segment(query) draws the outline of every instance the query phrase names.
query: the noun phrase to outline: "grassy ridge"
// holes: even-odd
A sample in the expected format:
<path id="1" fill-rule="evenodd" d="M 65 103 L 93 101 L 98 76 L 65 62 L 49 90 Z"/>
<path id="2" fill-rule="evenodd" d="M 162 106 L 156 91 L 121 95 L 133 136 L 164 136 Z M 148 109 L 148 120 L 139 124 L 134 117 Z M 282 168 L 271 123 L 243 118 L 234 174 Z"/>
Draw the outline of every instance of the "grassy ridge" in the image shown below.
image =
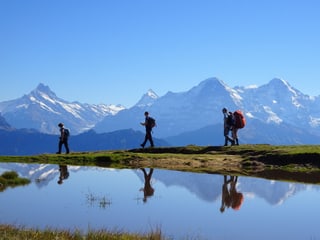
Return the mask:
<path id="1" fill-rule="evenodd" d="M 320 145 L 296 145 L 284 146 L 264 145 L 245 145 L 228 147 L 212 146 L 200 146 L 168 147 L 111 151 L 87 152 L 75 152 L 67 155 L 63 154 L 44 154 L 33 156 L 0 156 L 0 162 L 46 163 L 53 164 L 61 164 L 87 166 L 96 166 L 118 168 L 131 168 L 148 167 L 182 171 L 199 172 L 240 175 L 270 178 L 277 180 L 285 180 L 312 183 L 320 183 Z"/>

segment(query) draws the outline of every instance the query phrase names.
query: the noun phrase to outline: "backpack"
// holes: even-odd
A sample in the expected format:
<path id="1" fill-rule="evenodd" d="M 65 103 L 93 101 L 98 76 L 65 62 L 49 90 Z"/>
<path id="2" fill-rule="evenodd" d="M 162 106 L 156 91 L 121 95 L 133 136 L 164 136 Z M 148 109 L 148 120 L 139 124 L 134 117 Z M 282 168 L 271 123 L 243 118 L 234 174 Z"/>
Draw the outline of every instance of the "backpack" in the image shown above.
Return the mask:
<path id="1" fill-rule="evenodd" d="M 233 114 L 232 113 L 228 113 L 227 122 L 226 120 L 227 125 L 232 126 L 234 126 L 235 121 L 234 120 Z"/>
<path id="2" fill-rule="evenodd" d="M 65 138 L 69 138 L 70 134 L 70 133 L 69 129 L 64 128 L 64 134 Z"/>
<path id="3" fill-rule="evenodd" d="M 246 124 L 246 120 L 243 114 L 240 110 L 236 110 L 233 114 L 234 115 L 234 119 L 235 123 L 234 125 L 235 127 L 240 129 L 244 127 Z"/>
<path id="4" fill-rule="evenodd" d="M 148 119 L 148 125 L 152 128 L 156 126 L 156 120 L 154 118 L 150 117 Z"/>

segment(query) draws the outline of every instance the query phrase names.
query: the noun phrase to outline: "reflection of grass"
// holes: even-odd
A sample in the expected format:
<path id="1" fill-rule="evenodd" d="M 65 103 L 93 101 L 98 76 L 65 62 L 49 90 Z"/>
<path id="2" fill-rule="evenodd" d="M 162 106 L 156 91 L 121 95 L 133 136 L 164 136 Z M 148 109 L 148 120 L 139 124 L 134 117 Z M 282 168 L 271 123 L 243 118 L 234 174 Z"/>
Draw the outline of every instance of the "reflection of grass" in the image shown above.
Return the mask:
<path id="1" fill-rule="evenodd" d="M 278 180 L 291 181 L 295 181 L 307 183 L 319 183 L 320 163 L 319 159 L 320 155 L 320 145 L 296 145 L 282 146 L 263 144 L 248 144 L 237 146 L 200 146 L 192 145 L 177 147 L 169 147 L 123 150 L 116 150 L 92 152 L 74 152 L 57 156 L 56 154 L 47 154 L 32 156 L 0 156 L 0 162 L 46 163 L 55 164 L 62 164 L 82 166 L 97 166 L 113 168 L 133 168 L 150 167 L 171 170 L 195 172 L 216 173 L 227 175 L 252 176 Z"/>
<path id="2" fill-rule="evenodd" d="M 72 232 L 68 230 L 56 230 L 48 229 L 44 230 L 32 229 L 26 229 L 22 227 L 17 228 L 12 226 L 6 225 L 0 225 L 0 229 L 1 235 L 0 239 L 13 240 L 19 239 L 48 240 L 81 240 L 85 239 L 92 240 L 104 239 L 113 240 L 162 240 L 169 239 L 163 237 L 160 229 L 153 230 L 149 233 L 142 233 L 144 234 L 136 233 L 128 233 L 121 231 L 110 231 L 106 230 L 92 231 L 90 230 L 87 234 L 83 234 L 79 231 Z"/>
<path id="3" fill-rule="evenodd" d="M 4 172 L 0 177 L 0 191 L 2 191 L 6 189 L 8 187 L 14 187 L 22 185 L 25 185 L 30 183 L 30 180 L 25 178 L 20 178 L 16 172 L 12 171 L 6 171 L 8 172 Z"/>
<path id="4" fill-rule="evenodd" d="M 92 206 L 96 204 L 98 204 L 100 208 L 106 208 L 106 207 L 111 205 L 111 200 L 107 198 L 104 196 L 98 196 L 91 193 L 87 193 L 89 194 L 86 194 L 86 198 L 88 203 Z"/>

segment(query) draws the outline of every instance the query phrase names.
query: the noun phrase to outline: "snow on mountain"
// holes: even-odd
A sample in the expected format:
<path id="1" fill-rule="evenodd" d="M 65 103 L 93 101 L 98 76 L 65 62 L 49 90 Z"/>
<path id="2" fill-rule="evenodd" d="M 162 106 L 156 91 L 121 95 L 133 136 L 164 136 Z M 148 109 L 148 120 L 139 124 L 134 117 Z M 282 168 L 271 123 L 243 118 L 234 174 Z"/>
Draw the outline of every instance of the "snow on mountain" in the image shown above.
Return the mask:
<path id="1" fill-rule="evenodd" d="M 310 120 L 311 116 L 316 119 L 320 118 L 320 114 L 312 111 L 312 107 L 315 101 L 319 103 L 319 99 L 311 97 L 302 93 L 298 90 L 294 88 L 286 81 L 281 79 L 275 78 L 268 83 L 257 88 L 245 89 L 242 94 L 244 100 L 243 102 L 246 112 L 248 112 L 255 118 L 265 122 L 281 123 L 284 122 L 289 123 L 295 126 L 311 127 Z M 320 110 L 318 105 L 316 108 Z"/>
<path id="2" fill-rule="evenodd" d="M 201 82 L 187 91 L 174 93 L 169 91 L 165 95 L 160 97 L 151 89 L 145 94 L 141 98 L 133 107 L 126 109 L 120 105 L 108 105 L 102 104 L 98 105 L 82 104 L 78 102 L 69 102 L 59 98 L 46 86 L 41 84 L 29 94 L 15 100 L 0 103 L 0 110 L 3 116 L 13 128 L 33 128 L 46 133 L 58 133 L 57 123 L 62 121 L 71 131 L 73 135 L 91 129 L 99 133 L 104 133 L 127 129 L 144 132 L 144 127 L 139 124 L 144 120 L 144 112 L 149 111 L 151 116 L 157 120 L 157 126 L 153 130 L 155 137 L 159 138 L 174 139 L 174 143 L 180 142 L 189 143 L 206 143 L 211 144 L 221 140 L 222 132 L 222 116 L 221 109 L 226 107 L 231 111 L 241 108 L 247 119 L 247 126 L 240 132 L 246 134 L 242 142 L 288 144 L 315 143 L 320 136 L 320 96 L 311 97 L 294 88 L 286 80 L 275 78 L 262 86 L 236 87 L 230 87 L 220 79 L 210 78 Z M 210 136 L 203 137 L 203 132 Z M 206 132 L 206 127 L 211 130 Z M 198 130 L 202 135 L 197 134 Z"/>
<path id="3" fill-rule="evenodd" d="M 136 105 L 140 107 L 149 106 L 150 106 L 160 97 L 151 89 L 149 89 L 147 93 L 142 96 L 142 97 Z"/>
<path id="4" fill-rule="evenodd" d="M 98 123 L 94 129 L 99 132 L 107 132 L 125 128 L 131 128 L 144 131 L 138 123 L 143 119 L 143 113 L 146 109 L 157 119 L 157 126 L 154 130 L 155 135 L 162 138 L 178 135 L 184 133 L 198 130 L 206 126 L 222 124 L 222 119 L 221 108 L 226 107 L 232 111 L 240 109 L 244 112 L 249 126 L 252 121 L 259 122 L 262 124 L 252 124 L 256 126 L 263 124 L 274 124 L 279 125 L 286 124 L 297 129 L 306 129 L 307 132 L 320 136 L 320 131 L 319 127 L 320 119 L 320 110 L 319 97 L 311 97 L 300 92 L 283 79 L 275 78 L 263 86 L 239 87 L 232 88 L 217 78 L 209 78 L 187 91 L 177 93 L 169 92 L 163 96 L 156 99 L 148 104 L 137 104 L 130 109 L 126 109 L 113 116 L 106 116 L 102 121 Z"/>
<path id="5" fill-rule="evenodd" d="M 72 133 L 75 134 L 91 129 L 94 125 L 108 115 L 113 115 L 124 109 L 124 107 L 120 105 L 90 104 L 84 104 L 77 102 L 69 102 L 60 98 L 45 85 L 40 83 L 36 88 L 28 94 L 18 99 L 2 102 L 0 104 L 0 111 L 9 124 L 10 124 L 16 128 L 33 128 L 45 133 L 57 133 L 57 124 L 62 121 L 67 127 L 71 129 Z"/>
<path id="6" fill-rule="evenodd" d="M 211 78 L 206 80 L 205 80 L 198 85 L 185 92 L 176 93 L 170 92 L 152 102 L 148 105 L 137 104 L 130 109 L 126 109 L 113 116 L 106 116 L 102 121 L 98 123 L 94 129 L 98 132 L 105 132 L 117 130 L 124 128 L 130 128 L 143 131 L 139 123 L 143 118 L 143 111 L 149 111 L 151 115 L 156 118 L 157 126 L 154 130 L 158 137 L 163 137 L 170 136 L 197 129 L 215 122 L 221 122 L 221 109 L 226 106 L 234 108 L 236 107 L 236 103 L 240 101 L 241 97 L 238 92 L 229 87 L 222 81 L 216 78 Z"/>

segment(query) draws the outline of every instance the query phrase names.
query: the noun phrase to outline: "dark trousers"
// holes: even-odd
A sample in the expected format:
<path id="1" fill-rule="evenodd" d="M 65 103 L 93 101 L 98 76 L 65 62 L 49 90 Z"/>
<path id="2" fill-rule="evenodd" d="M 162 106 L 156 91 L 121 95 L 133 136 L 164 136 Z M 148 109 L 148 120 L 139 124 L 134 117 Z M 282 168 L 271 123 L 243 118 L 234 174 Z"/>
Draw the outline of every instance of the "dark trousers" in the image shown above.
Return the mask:
<path id="1" fill-rule="evenodd" d="M 62 145 L 64 145 L 66 150 L 67 155 L 69 152 L 68 140 L 67 139 L 63 140 L 60 139 L 58 147 L 59 151 L 58 149 L 58 153 L 61 153 L 62 147 Z"/>
<path id="2" fill-rule="evenodd" d="M 151 129 L 146 129 L 146 133 L 144 141 L 141 145 L 144 147 L 148 140 L 149 140 L 149 141 L 151 145 L 152 148 L 154 145 L 151 132 Z"/>

